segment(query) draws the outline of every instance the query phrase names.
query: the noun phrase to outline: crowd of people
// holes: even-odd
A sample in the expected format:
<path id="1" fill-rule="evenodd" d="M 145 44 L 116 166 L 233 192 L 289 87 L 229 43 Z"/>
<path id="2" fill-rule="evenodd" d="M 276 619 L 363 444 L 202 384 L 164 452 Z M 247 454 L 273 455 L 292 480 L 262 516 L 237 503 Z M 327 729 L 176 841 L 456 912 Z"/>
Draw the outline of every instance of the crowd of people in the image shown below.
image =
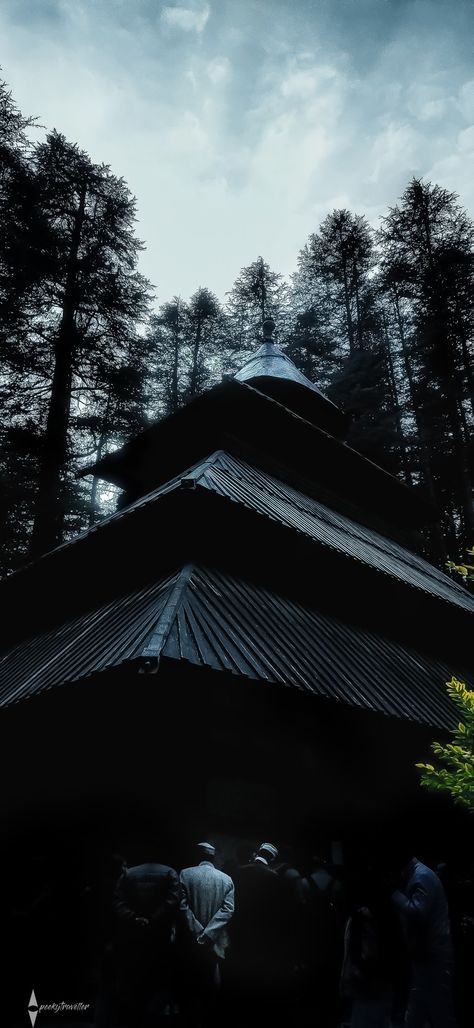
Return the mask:
<path id="1" fill-rule="evenodd" d="M 101 971 L 95 1007 L 95 1028 L 151 1028 L 167 1016 L 185 1017 L 185 1023 L 200 1026 L 215 1018 L 231 1025 L 280 1022 L 330 1028 L 345 1024 L 355 1028 L 394 1028 L 405 1023 L 410 1028 L 456 1028 L 453 942 L 445 888 L 440 875 L 408 852 L 400 852 L 382 872 L 369 857 L 353 876 L 344 876 L 315 853 L 310 873 L 300 873 L 289 853 L 279 852 L 273 843 L 263 842 L 252 853 L 219 869 L 215 845 L 206 839 L 196 846 L 192 863 L 179 872 L 164 864 L 152 862 L 130 867 L 117 857 L 102 906 L 104 918 L 96 949 Z"/>

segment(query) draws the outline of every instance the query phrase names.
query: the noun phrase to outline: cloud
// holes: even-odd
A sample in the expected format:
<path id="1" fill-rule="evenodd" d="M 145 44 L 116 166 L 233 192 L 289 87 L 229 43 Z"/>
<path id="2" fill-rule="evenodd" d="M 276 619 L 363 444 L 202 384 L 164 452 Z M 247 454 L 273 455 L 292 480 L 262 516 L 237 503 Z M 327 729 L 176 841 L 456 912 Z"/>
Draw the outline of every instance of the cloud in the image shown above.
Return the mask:
<path id="1" fill-rule="evenodd" d="M 459 92 L 458 101 L 459 108 L 465 117 L 471 119 L 474 108 L 474 79 L 471 79 L 463 84 Z"/>
<path id="2" fill-rule="evenodd" d="M 221 84 L 229 78 L 231 68 L 229 59 L 226 57 L 216 57 L 207 64 L 206 71 L 208 77 L 214 85 Z"/>
<path id="3" fill-rule="evenodd" d="M 302 100 L 306 99 L 314 95 L 322 85 L 323 88 L 328 81 L 334 80 L 338 77 L 335 68 L 325 65 L 325 66 L 292 70 L 282 81 L 280 87 L 280 91 L 283 97 L 287 97 L 291 99 Z M 305 57 L 308 55 L 301 55 Z"/>
<path id="4" fill-rule="evenodd" d="M 179 158 L 189 155 L 196 154 L 205 151 L 209 143 L 208 135 L 199 118 L 187 110 L 177 124 L 172 126 L 162 137 L 162 141 L 166 149 L 167 153 L 171 153 Z"/>
<path id="5" fill-rule="evenodd" d="M 415 130 L 409 123 L 399 123 L 391 120 L 381 133 L 374 140 L 371 150 L 371 158 L 374 163 L 373 169 L 369 176 L 369 180 L 375 183 L 395 170 L 397 176 L 402 171 L 408 174 L 412 173 L 416 159 L 418 138 Z"/>
<path id="6" fill-rule="evenodd" d="M 207 4 L 200 9 L 194 9 L 177 6 L 173 7 L 165 6 L 162 11 L 161 18 L 164 23 L 169 26 L 187 32 L 191 32 L 202 33 L 208 21 L 210 14 L 210 8 Z"/>
<path id="7" fill-rule="evenodd" d="M 473 124 L 459 133 L 458 140 L 458 148 L 461 154 L 471 154 L 474 150 L 474 126 Z"/>
<path id="8" fill-rule="evenodd" d="M 127 181 L 137 199 L 138 233 L 148 245 L 141 257 L 141 270 L 156 284 L 159 303 L 178 292 L 189 297 L 200 284 L 209 286 L 223 299 L 242 266 L 262 253 L 274 268 L 288 275 L 296 268 L 297 253 L 330 209 L 341 206 L 366 215 L 373 224 L 399 198 L 412 174 L 419 174 L 460 194 L 460 202 L 474 213 L 474 185 L 469 165 L 474 141 L 474 82 L 469 48 L 474 26 L 474 7 L 442 0 L 362 0 L 358 2 L 261 0 L 165 0 L 166 7 L 154 0 L 3 0 L 0 6 L 3 72 L 24 114 L 38 114 L 42 125 L 54 126 Z"/>

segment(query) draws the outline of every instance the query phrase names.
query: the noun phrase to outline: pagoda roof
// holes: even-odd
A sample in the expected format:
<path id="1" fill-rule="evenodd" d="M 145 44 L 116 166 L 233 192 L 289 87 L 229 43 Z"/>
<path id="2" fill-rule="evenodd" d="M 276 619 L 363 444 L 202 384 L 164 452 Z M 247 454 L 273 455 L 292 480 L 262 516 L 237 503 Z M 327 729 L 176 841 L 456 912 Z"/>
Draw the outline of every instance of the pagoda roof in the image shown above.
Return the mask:
<path id="1" fill-rule="evenodd" d="M 126 519 L 139 510 L 154 504 L 172 491 L 191 487 L 209 490 L 308 537 L 311 541 L 364 564 L 383 574 L 439 599 L 474 613 L 474 597 L 462 586 L 422 557 L 393 540 L 354 520 L 296 489 L 285 481 L 223 450 L 217 450 L 207 458 L 100 523 L 93 530 L 89 529 L 64 546 L 73 546 L 93 532 L 105 531 L 108 524 Z"/>
<path id="2" fill-rule="evenodd" d="M 93 474 L 124 488 L 133 499 L 150 491 L 153 486 L 170 479 L 179 472 L 231 440 L 242 446 L 257 449 L 264 459 L 269 458 L 287 469 L 285 475 L 302 475 L 319 488 L 331 489 L 346 501 L 368 509 L 367 497 L 370 496 L 370 510 L 376 515 L 398 525 L 418 526 L 436 519 L 436 512 L 421 491 L 411 489 L 342 441 L 289 409 L 281 402 L 246 382 L 240 382 L 234 378 L 212 388 L 172 414 L 152 425 L 119 449 L 108 454 L 99 461 L 82 469 L 79 475 Z"/>
<path id="3" fill-rule="evenodd" d="M 7 706 L 57 687 L 126 666 L 131 672 L 158 670 L 161 658 L 198 665 L 240 677 L 282 685 L 326 699 L 433 726 L 452 727 L 457 714 L 443 687 L 446 679 L 456 672 L 466 679 L 462 671 L 376 633 L 346 623 L 254 583 L 205 567 L 190 564 L 122 595 L 52 630 L 14 647 L 0 660 L 0 705 Z"/>
<path id="4" fill-rule="evenodd" d="M 273 340 L 264 340 L 255 353 L 251 355 L 234 376 L 237 381 L 248 383 L 283 403 L 290 409 L 304 417 L 312 423 L 337 435 L 344 435 L 350 420 L 318 387 L 299 370 L 293 362 L 276 344 Z"/>
<path id="5" fill-rule="evenodd" d="M 92 590 L 98 604 L 161 576 L 180 563 L 194 561 L 240 574 L 322 608 L 330 608 L 344 618 L 368 624 L 384 633 L 451 657 L 466 650 L 474 607 L 474 598 L 461 585 L 405 547 L 298 490 L 281 479 L 221 449 L 173 479 L 0 583 L 5 645 L 39 634 L 90 608 Z"/>

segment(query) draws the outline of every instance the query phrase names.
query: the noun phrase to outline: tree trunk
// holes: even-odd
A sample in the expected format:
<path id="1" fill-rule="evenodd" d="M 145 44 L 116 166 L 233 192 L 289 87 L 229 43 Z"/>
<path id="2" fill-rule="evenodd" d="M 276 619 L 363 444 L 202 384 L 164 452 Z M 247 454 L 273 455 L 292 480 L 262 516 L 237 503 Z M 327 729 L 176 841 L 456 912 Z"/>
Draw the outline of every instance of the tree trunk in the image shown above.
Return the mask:
<path id="1" fill-rule="evenodd" d="M 404 365 L 407 377 L 412 408 L 417 430 L 420 454 L 421 473 L 431 498 L 433 502 L 437 504 L 437 495 L 434 485 L 426 442 L 426 431 L 418 407 L 416 392 L 416 387 L 413 376 L 399 303 L 399 296 L 394 288 L 393 295 L 394 306 L 401 345 Z"/>
<path id="2" fill-rule="evenodd" d="M 171 389 L 171 413 L 174 413 L 178 409 L 179 403 L 178 382 L 179 364 L 179 346 L 180 342 L 179 333 L 179 298 L 176 307 L 176 317 L 174 335 L 174 350 L 172 374 Z"/>
<path id="3" fill-rule="evenodd" d="M 359 348 L 360 351 L 364 350 L 362 329 L 360 313 L 359 284 L 359 277 L 356 263 L 354 260 L 353 267 L 353 273 L 355 289 L 357 324 L 357 333 Z"/>
<path id="4" fill-rule="evenodd" d="M 472 415 L 474 416 L 474 374 L 467 344 L 467 340 L 459 300 L 457 289 L 455 287 L 455 301 L 457 320 L 457 325 L 458 333 L 461 344 L 462 356 L 465 375 Z"/>
<path id="5" fill-rule="evenodd" d="M 391 350 L 390 341 L 385 315 L 383 313 L 383 319 L 385 342 L 385 350 L 387 361 L 388 374 L 395 413 L 397 431 L 399 442 L 402 466 L 405 481 L 408 486 L 413 486 L 413 481 L 410 468 L 402 425 L 401 412 Z"/>
<path id="6" fill-rule="evenodd" d="M 75 217 L 67 268 L 61 320 L 54 348 L 54 369 L 41 466 L 39 474 L 35 516 L 31 544 L 31 556 L 35 557 L 59 545 L 63 540 L 64 516 L 63 480 L 68 456 L 68 434 L 73 366 L 76 342 L 75 316 L 77 307 L 77 280 L 78 256 L 85 213 L 87 182 L 81 184 L 78 209 Z"/>
<path id="7" fill-rule="evenodd" d="M 109 390 L 105 414 L 101 432 L 97 448 L 95 462 L 97 463 L 101 460 L 104 448 L 107 442 L 109 429 L 109 417 L 110 411 L 111 391 Z M 89 513 L 89 527 L 91 527 L 97 522 L 97 500 L 98 484 L 100 480 L 98 476 L 94 476 L 92 480 Z"/>
<path id="8" fill-rule="evenodd" d="M 433 477 L 429 453 L 426 441 L 426 428 L 418 406 L 416 385 L 413 376 L 400 308 L 397 290 L 393 287 L 392 294 L 397 323 L 413 413 L 417 430 L 420 460 L 420 468 L 423 482 L 427 490 L 432 503 L 438 511 L 438 520 L 429 528 L 430 546 L 432 559 L 441 565 L 446 561 L 448 554 L 439 523 L 440 515 L 440 505 L 437 491 Z"/>
<path id="9" fill-rule="evenodd" d="M 347 330 L 348 334 L 350 355 L 354 353 L 355 349 L 354 336 L 354 330 L 350 305 L 349 289 L 348 282 L 346 261 L 343 259 L 344 296 L 346 313 Z"/>
<path id="10" fill-rule="evenodd" d="M 198 380 L 198 362 L 199 358 L 202 333 L 203 319 L 199 314 L 197 323 L 196 332 L 193 349 L 193 360 L 190 379 L 189 393 L 191 397 L 195 396 L 197 392 Z"/>

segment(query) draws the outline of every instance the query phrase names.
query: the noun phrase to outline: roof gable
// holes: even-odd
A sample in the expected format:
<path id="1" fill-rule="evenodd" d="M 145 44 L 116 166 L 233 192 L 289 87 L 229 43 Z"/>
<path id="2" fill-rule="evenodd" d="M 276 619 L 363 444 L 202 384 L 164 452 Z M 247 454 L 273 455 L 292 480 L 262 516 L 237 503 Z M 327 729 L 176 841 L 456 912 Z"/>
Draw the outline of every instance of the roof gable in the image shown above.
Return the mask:
<path id="1" fill-rule="evenodd" d="M 432 725 L 451 726 L 456 714 L 443 686 L 456 669 L 372 631 L 349 625 L 254 583 L 204 567 L 188 565 L 178 571 L 131 592 L 68 623 L 56 630 L 27 641 L 4 655 L 0 663 L 0 703 L 4 706 L 59 686 L 126 665 L 138 670 L 163 657 L 207 667 L 249 679 L 284 685 L 324 698 Z"/>

